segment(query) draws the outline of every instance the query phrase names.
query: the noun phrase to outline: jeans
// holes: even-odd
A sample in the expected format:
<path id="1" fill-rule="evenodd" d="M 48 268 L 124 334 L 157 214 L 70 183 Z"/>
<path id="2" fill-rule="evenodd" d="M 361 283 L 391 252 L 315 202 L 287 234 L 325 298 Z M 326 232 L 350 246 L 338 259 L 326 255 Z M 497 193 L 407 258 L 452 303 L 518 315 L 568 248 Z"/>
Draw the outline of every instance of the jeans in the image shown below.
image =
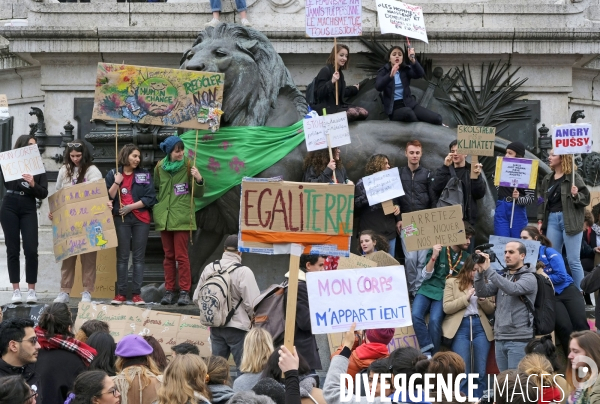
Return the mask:
<path id="1" fill-rule="evenodd" d="M 466 366 L 466 373 L 476 373 L 480 375 L 477 381 L 478 386 L 475 392 L 474 397 L 480 398 L 487 389 L 487 378 L 486 367 L 488 354 L 490 347 L 490 343 L 487 338 L 479 316 L 470 316 L 464 317 L 452 341 L 452 351 L 458 354 L 465 360 Z M 461 390 L 466 396 L 468 393 L 467 381 L 461 382 Z M 473 358 L 471 359 L 471 351 L 470 347 L 471 343 L 471 321 L 472 323 L 472 332 Z M 474 369 L 471 368 L 471 361 L 473 359 Z"/>
<path id="2" fill-rule="evenodd" d="M 189 231 L 161 231 L 161 240 L 165 256 L 163 264 L 165 275 L 165 287 L 167 291 L 174 291 L 176 287 L 177 272 L 179 276 L 180 291 L 190 292 L 191 288 L 191 273 L 188 253 Z"/>
<path id="3" fill-rule="evenodd" d="M 443 301 L 431 299 L 421 294 L 416 294 L 412 308 L 412 313 L 413 327 L 422 353 L 428 353 L 432 355 L 438 352 L 440 348 L 442 336 L 442 323 L 444 318 L 443 305 Z M 425 322 L 425 318 L 428 312 L 430 316 L 428 326 Z"/>
<path id="4" fill-rule="evenodd" d="M 210 338 L 212 351 L 212 355 L 220 356 L 228 360 L 231 353 L 232 354 L 237 367 L 239 369 L 242 360 L 244 340 L 247 332 L 233 327 L 210 327 Z"/>
<path id="5" fill-rule="evenodd" d="M 118 241 L 117 252 L 117 294 L 126 296 L 127 292 L 128 265 L 130 252 L 132 253 L 133 270 L 132 277 L 132 294 L 140 294 L 143 278 L 145 266 L 145 251 L 150 229 L 150 225 L 139 220 L 133 213 L 129 213 L 122 221 L 118 216 L 114 221 Z"/>
<path id="6" fill-rule="evenodd" d="M 584 276 L 583 268 L 580 259 L 580 253 L 583 231 L 580 232 L 574 235 L 567 235 L 564 227 L 563 212 L 551 212 L 548 217 L 546 235 L 552 243 L 552 247 L 560 253 L 562 254 L 563 244 L 566 248 L 567 261 L 571 270 L 572 276 L 576 287 L 581 291 L 580 284 Z"/>
<path id="7" fill-rule="evenodd" d="M 389 248 L 388 253 L 393 257 L 395 257 L 396 245 L 396 237 L 395 237 L 392 239 L 388 240 L 389 246 Z"/>
<path id="8" fill-rule="evenodd" d="M 520 238 L 520 234 L 523 228 L 527 226 L 528 223 L 526 207 L 516 204 L 514 206 L 513 225 L 511 229 L 510 225 L 513 203 L 502 200 L 498 200 L 496 203 L 496 208 L 494 218 L 494 234 L 498 236 L 517 238 Z"/>
<path id="9" fill-rule="evenodd" d="M 405 240 L 402 236 L 401 239 L 402 246 L 405 256 L 405 272 L 408 285 L 408 291 L 410 295 L 415 296 L 423 281 L 422 276 L 422 271 L 426 264 L 426 259 L 428 250 L 427 249 L 415 251 L 407 251 Z"/>
<path id="10" fill-rule="evenodd" d="M 210 0 L 211 11 L 214 12 L 220 12 L 221 10 L 221 0 Z M 246 1 L 244 0 L 235 0 L 236 6 L 236 8 L 238 12 L 242 12 L 247 10 Z"/>
<path id="11" fill-rule="evenodd" d="M 583 296 L 575 286 L 571 284 L 558 295 L 556 295 L 555 318 L 555 326 L 556 336 L 562 347 L 565 355 L 569 355 L 569 343 L 571 332 L 578 331 L 589 330 L 589 326 L 585 310 L 585 304 Z"/>
<path id="12" fill-rule="evenodd" d="M 26 282 L 29 284 L 36 284 L 38 272 L 38 225 L 36 205 L 36 200 L 32 197 L 9 194 L 5 195 L 0 212 L 0 222 L 4 232 L 7 256 L 7 264 L 10 283 L 20 283 L 20 253 L 21 245 L 20 234 L 22 238 L 23 251 L 25 258 L 25 266 Z"/>
<path id="13" fill-rule="evenodd" d="M 517 369 L 518 364 L 525 355 L 525 348 L 528 342 L 520 342 L 504 340 L 495 340 L 495 353 L 497 365 L 500 372 L 510 369 Z"/>

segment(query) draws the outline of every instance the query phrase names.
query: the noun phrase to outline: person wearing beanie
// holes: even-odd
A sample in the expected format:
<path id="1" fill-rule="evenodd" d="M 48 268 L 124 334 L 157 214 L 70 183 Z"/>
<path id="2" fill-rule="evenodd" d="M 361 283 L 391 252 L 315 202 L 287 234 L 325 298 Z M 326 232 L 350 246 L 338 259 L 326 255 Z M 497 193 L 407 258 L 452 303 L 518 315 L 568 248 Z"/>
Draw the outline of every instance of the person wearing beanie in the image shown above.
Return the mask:
<path id="1" fill-rule="evenodd" d="M 369 367 L 371 363 L 378 359 L 387 358 L 389 355 L 388 345 L 393 339 L 395 332 L 395 328 L 386 328 L 382 329 L 372 329 L 366 330 L 365 334 L 364 343 L 360 344 L 353 349 L 349 359 L 347 373 L 354 379 L 356 374 Z M 333 353 L 332 357 L 340 354 L 344 346 L 342 345 Z"/>
<path id="2" fill-rule="evenodd" d="M 499 236 L 519 238 L 522 229 L 528 225 L 527 212 L 527 206 L 531 205 L 535 199 L 535 191 L 531 189 L 527 189 L 497 186 L 497 192 L 498 198 L 494 218 L 494 234 Z M 523 158 L 526 150 L 524 144 L 517 141 L 509 144 L 506 149 L 505 158 Z M 511 224 L 511 215 L 512 217 L 512 227 Z"/>
<path id="3" fill-rule="evenodd" d="M 160 375 L 160 371 L 151 356 L 153 352 L 153 348 L 141 335 L 131 334 L 122 338 L 117 344 L 115 352 L 117 359 L 115 363 L 115 367 L 118 373 L 113 379 L 116 387 L 121 394 L 121 404 L 152 404 L 158 399 L 158 391 L 161 386 L 161 381 L 156 377 Z"/>
<path id="4" fill-rule="evenodd" d="M 180 289 L 177 305 L 186 305 L 190 303 L 189 295 L 192 287 L 191 273 L 188 254 L 188 246 L 190 234 L 190 230 L 196 230 L 195 212 L 192 208 L 191 197 L 200 199 L 204 193 L 204 179 L 191 160 L 184 155 L 184 143 L 178 136 L 170 136 L 160 144 L 160 148 L 166 155 L 164 159 L 159 161 L 154 170 L 154 185 L 157 191 L 158 202 L 153 209 L 153 214 L 156 230 L 160 232 L 165 257 L 163 263 L 165 275 L 165 293 L 161 301 L 162 305 L 170 305 L 175 303 L 175 290 Z M 179 285 L 176 285 L 177 274 L 179 278 Z"/>

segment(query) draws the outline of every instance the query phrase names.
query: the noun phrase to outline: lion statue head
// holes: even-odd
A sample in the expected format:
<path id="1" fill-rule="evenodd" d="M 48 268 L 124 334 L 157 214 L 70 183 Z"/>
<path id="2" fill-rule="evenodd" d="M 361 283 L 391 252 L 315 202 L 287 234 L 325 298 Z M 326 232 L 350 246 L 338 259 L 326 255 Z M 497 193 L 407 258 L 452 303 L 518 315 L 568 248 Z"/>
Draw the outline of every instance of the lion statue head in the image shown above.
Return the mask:
<path id="1" fill-rule="evenodd" d="M 306 100 L 296 87 L 287 68 L 267 37 L 257 30 L 230 23 L 222 23 L 214 27 L 209 27 L 200 33 L 192 47 L 185 52 L 181 60 L 181 69 L 225 73 L 225 80 L 222 122 L 226 125 L 235 126 L 287 126 L 300 120 L 308 110 Z"/>

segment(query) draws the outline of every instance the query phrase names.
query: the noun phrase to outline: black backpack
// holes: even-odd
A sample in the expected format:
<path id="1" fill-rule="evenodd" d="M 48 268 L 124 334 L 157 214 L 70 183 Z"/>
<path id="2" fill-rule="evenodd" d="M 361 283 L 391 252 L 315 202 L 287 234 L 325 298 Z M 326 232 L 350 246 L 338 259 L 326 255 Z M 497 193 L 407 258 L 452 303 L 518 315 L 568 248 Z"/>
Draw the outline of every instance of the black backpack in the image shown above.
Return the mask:
<path id="1" fill-rule="evenodd" d="M 315 90 L 316 82 L 317 78 L 315 77 L 311 83 L 306 87 L 306 93 L 305 97 L 308 104 L 311 105 L 315 105 L 317 102 L 315 95 Z"/>
<path id="2" fill-rule="evenodd" d="M 451 174 L 451 178 L 446 185 L 441 194 L 436 205 L 437 208 L 446 207 L 448 206 L 459 205 L 463 206 L 463 214 L 465 213 L 464 204 L 464 193 L 462 181 L 457 177 L 454 167 L 450 164 L 449 169 Z"/>
<path id="3" fill-rule="evenodd" d="M 535 273 L 533 274 L 536 278 L 538 289 L 533 307 L 531 307 L 531 303 L 527 298 L 520 296 L 521 301 L 524 303 L 528 311 L 533 314 L 533 319 L 534 335 L 544 335 L 551 334 L 555 328 L 555 292 L 551 281 L 546 276 Z M 512 279 L 516 281 L 516 277 Z M 531 322 L 527 325 L 531 326 Z"/>

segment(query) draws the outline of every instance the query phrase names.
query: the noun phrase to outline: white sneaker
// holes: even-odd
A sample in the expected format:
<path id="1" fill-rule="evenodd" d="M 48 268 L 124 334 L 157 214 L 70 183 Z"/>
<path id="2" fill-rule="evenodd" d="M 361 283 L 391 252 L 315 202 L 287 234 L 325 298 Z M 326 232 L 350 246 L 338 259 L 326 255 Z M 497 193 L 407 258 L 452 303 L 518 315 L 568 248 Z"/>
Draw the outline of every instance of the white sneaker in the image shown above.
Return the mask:
<path id="1" fill-rule="evenodd" d="M 54 303 L 65 303 L 65 304 L 69 302 L 70 296 L 65 292 L 60 292 L 58 296 L 54 301 Z"/>
<path id="2" fill-rule="evenodd" d="M 37 303 L 37 298 L 36 291 L 33 289 L 29 289 L 28 294 L 26 300 L 27 303 L 30 304 Z"/>
<path id="3" fill-rule="evenodd" d="M 19 304 L 23 303 L 23 301 L 20 289 L 16 289 L 14 290 L 13 291 L 13 295 L 11 301 L 14 304 Z"/>
<path id="4" fill-rule="evenodd" d="M 220 20 L 215 18 L 214 17 L 211 21 L 205 24 L 205 27 L 216 27 L 219 23 L 220 25 Z"/>
<path id="5" fill-rule="evenodd" d="M 248 19 L 242 19 L 241 22 L 242 25 L 247 27 L 251 27 L 252 26 Z"/>
<path id="6" fill-rule="evenodd" d="M 83 293 L 82 291 L 82 297 L 81 302 L 85 302 L 87 303 L 91 302 L 91 295 L 88 291 L 84 291 Z"/>

